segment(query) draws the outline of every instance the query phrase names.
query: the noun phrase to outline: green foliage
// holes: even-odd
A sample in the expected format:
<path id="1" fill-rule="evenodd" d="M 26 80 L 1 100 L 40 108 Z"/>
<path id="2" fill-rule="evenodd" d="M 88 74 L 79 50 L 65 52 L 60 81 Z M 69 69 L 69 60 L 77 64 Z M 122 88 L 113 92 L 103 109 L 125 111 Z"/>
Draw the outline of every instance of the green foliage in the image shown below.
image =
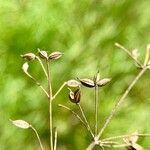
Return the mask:
<path id="1" fill-rule="evenodd" d="M 146 0 L 144 1 L 138 0 L 134 1 L 128 0 L 124 0 L 120 1 L 116 0 L 82 0 L 78 1 L 72 0 L 34 0 L 30 1 L 24 0 L 0 0 L 0 150 L 18 150 L 22 149 L 29 150 L 37 149 L 38 145 L 30 130 L 28 131 L 20 130 L 12 126 L 8 119 L 21 119 L 26 120 L 34 125 L 39 132 L 44 145 L 48 150 L 49 143 L 48 109 L 47 100 L 43 95 L 39 88 L 29 79 L 24 76 L 21 69 L 22 61 L 19 55 L 29 52 L 37 52 L 37 48 L 43 49 L 48 51 L 59 50 L 64 52 L 64 56 L 57 62 L 53 65 L 52 71 L 53 75 L 52 80 L 52 85 L 56 91 L 63 82 L 70 79 L 78 77 L 92 77 L 99 69 L 101 76 L 113 77 L 110 85 L 101 90 L 101 102 L 99 118 L 99 127 L 104 120 L 111 109 L 116 99 L 133 78 L 137 71 L 125 54 L 114 46 L 114 42 L 118 42 L 130 49 L 138 48 L 142 56 L 145 52 L 145 46 L 150 42 L 150 32 L 149 28 L 150 24 L 150 10 L 149 12 L 150 1 Z M 129 95 L 126 102 L 122 106 L 107 129 L 103 136 L 105 137 L 127 133 L 137 130 L 144 132 L 149 132 L 149 113 L 150 97 L 149 93 L 150 85 L 149 75 L 147 72 L 134 88 Z M 64 89 L 54 103 L 54 125 L 58 127 L 58 150 L 73 150 L 84 149 L 89 144 L 90 140 L 84 129 L 74 117 L 67 112 L 61 109 L 57 106 L 60 102 L 72 106 L 67 97 L 67 89 Z M 89 120 L 94 122 L 91 105 L 93 104 L 93 91 L 86 89 L 82 98 L 81 103 L 88 115 Z M 33 72 L 40 81 L 43 79 L 40 68 L 36 63 L 31 66 Z M 150 148 L 149 138 L 141 138 L 140 142 L 146 149 Z"/>

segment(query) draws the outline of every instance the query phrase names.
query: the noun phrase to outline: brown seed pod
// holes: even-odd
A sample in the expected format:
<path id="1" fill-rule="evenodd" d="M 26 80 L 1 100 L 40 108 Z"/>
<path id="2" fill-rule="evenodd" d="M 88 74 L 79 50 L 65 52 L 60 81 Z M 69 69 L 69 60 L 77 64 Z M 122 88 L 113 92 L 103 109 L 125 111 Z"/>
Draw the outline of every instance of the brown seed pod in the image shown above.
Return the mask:
<path id="1" fill-rule="evenodd" d="M 80 79 L 78 80 L 82 83 L 81 84 L 87 87 L 91 88 L 95 87 L 94 81 L 90 79 Z"/>
<path id="2" fill-rule="evenodd" d="M 54 51 L 56 52 L 52 52 L 49 56 L 49 59 L 56 60 L 60 58 L 60 57 L 64 54 L 58 51 Z"/>
<path id="3" fill-rule="evenodd" d="M 34 60 L 36 57 L 37 56 L 33 53 L 27 53 L 25 54 L 20 56 L 23 58 L 29 61 L 32 60 Z"/>
<path id="4" fill-rule="evenodd" d="M 97 82 L 98 87 L 99 86 L 100 87 L 104 86 L 110 82 L 112 80 L 109 78 L 105 78 L 100 80 Z"/>
<path id="5" fill-rule="evenodd" d="M 74 80 L 69 80 L 66 82 L 67 86 L 72 87 L 79 87 L 80 85 L 80 83 L 78 81 Z"/>
<path id="6" fill-rule="evenodd" d="M 75 90 L 74 92 L 70 91 L 69 96 L 70 101 L 77 104 L 78 103 L 80 102 L 81 93 L 79 89 Z"/>
<path id="7" fill-rule="evenodd" d="M 44 59 L 48 59 L 48 55 L 47 52 L 42 50 L 38 49 L 38 54 L 40 58 Z"/>
<path id="8" fill-rule="evenodd" d="M 74 99 L 75 103 L 79 103 L 80 102 L 81 94 L 80 89 L 77 89 L 74 93 Z"/>

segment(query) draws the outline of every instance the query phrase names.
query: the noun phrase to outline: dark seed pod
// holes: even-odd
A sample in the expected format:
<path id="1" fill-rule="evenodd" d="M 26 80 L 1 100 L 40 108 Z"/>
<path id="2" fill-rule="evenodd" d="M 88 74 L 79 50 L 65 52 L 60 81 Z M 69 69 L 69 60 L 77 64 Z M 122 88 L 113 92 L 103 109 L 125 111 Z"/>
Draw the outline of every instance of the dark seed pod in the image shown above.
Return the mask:
<path id="1" fill-rule="evenodd" d="M 60 57 L 64 54 L 58 51 L 54 52 L 53 52 L 49 55 L 49 59 L 56 60 L 60 58 Z"/>
<path id="2" fill-rule="evenodd" d="M 97 82 L 98 87 L 99 86 L 100 87 L 104 86 L 110 82 L 112 80 L 109 78 L 105 78 L 100 80 Z"/>
<path id="3" fill-rule="evenodd" d="M 69 80 L 66 82 L 67 86 L 72 87 L 79 87 L 80 85 L 80 83 L 78 81 L 74 80 Z"/>
<path id="4" fill-rule="evenodd" d="M 79 79 L 79 80 L 83 86 L 85 86 L 91 88 L 95 87 L 94 81 L 90 79 Z"/>
<path id="5" fill-rule="evenodd" d="M 75 103 L 79 103 L 80 102 L 81 94 L 80 89 L 77 89 L 74 93 L 74 99 Z"/>
<path id="6" fill-rule="evenodd" d="M 42 50 L 38 49 L 38 54 L 40 58 L 44 59 L 48 59 L 48 55 L 47 52 Z"/>
<path id="7" fill-rule="evenodd" d="M 70 91 L 69 96 L 70 101 L 77 104 L 78 102 L 79 104 L 80 100 L 81 94 L 79 89 L 75 90 L 74 92 Z"/>
<path id="8" fill-rule="evenodd" d="M 29 61 L 32 60 L 34 60 L 36 57 L 37 56 L 33 53 L 27 53 L 25 54 L 20 56 L 23 58 Z"/>

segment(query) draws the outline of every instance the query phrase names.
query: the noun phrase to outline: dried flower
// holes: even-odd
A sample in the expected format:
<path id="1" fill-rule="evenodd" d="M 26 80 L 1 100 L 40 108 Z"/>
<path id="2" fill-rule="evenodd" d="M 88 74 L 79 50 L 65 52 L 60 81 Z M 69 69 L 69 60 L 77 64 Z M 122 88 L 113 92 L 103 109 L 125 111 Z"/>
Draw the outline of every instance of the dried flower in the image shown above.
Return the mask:
<path id="1" fill-rule="evenodd" d="M 45 51 L 38 49 L 38 54 L 40 58 L 44 59 L 48 59 L 48 53 Z"/>
<path id="2" fill-rule="evenodd" d="M 56 60 L 60 58 L 60 57 L 64 54 L 58 51 L 54 52 L 53 52 L 49 55 L 49 59 Z"/>
<path id="3" fill-rule="evenodd" d="M 23 58 L 29 61 L 32 60 L 34 60 L 36 57 L 37 56 L 33 53 L 27 53 L 25 54 L 20 56 Z"/>

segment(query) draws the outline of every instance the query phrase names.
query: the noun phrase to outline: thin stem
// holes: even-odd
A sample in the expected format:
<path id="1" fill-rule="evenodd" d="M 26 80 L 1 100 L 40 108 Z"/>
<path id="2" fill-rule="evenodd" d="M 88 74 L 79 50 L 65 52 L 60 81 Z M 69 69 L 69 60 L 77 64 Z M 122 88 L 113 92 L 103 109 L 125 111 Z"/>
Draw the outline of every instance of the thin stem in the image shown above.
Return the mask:
<path id="1" fill-rule="evenodd" d="M 81 111 L 82 116 L 84 119 L 87 126 L 87 128 L 91 134 L 94 139 L 94 135 L 88 122 L 83 110 L 80 104 L 78 102 L 77 104 L 78 106 L 80 111 Z"/>
<path id="2" fill-rule="evenodd" d="M 52 98 L 52 100 L 55 99 L 58 94 L 59 94 L 66 84 L 66 83 L 65 81 L 54 95 Z"/>
<path id="3" fill-rule="evenodd" d="M 55 131 L 54 142 L 54 150 L 56 150 L 57 146 L 57 129 L 55 127 Z"/>
<path id="4" fill-rule="evenodd" d="M 142 136 L 140 137 L 146 136 L 150 136 L 150 134 L 132 134 L 128 135 L 123 135 L 117 136 L 106 138 L 101 141 L 105 141 L 103 142 L 107 141 L 117 139 L 130 137 L 133 136 Z"/>
<path id="5" fill-rule="evenodd" d="M 142 67 L 142 64 L 134 57 L 132 55 L 130 51 L 118 43 L 115 43 L 115 47 L 116 46 L 121 49 L 125 51 L 128 55 L 128 56 L 134 60 L 138 65 L 140 67 Z"/>
<path id="6" fill-rule="evenodd" d="M 145 56 L 144 65 L 145 67 L 148 63 L 150 59 L 150 45 L 147 45 L 146 53 Z"/>
<path id="7" fill-rule="evenodd" d="M 31 128 L 35 133 L 37 138 L 40 145 L 41 150 L 44 150 L 43 146 L 40 139 L 39 135 L 35 128 L 32 126 L 30 126 Z"/>
<path id="8" fill-rule="evenodd" d="M 41 66 L 46 77 L 48 80 L 48 75 L 44 66 L 41 60 L 37 55 L 36 58 L 39 62 Z"/>
<path id="9" fill-rule="evenodd" d="M 141 77 L 147 69 L 148 68 L 144 67 L 135 78 L 131 83 L 124 93 L 121 97 L 117 102 L 113 108 L 111 112 L 105 122 L 102 128 L 99 132 L 97 138 L 99 139 L 102 134 L 103 133 L 105 129 L 108 125 L 110 122 L 116 111 L 120 105 L 124 100 L 133 87 L 136 83 Z"/>
<path id="10" fill-rule="evenodd" d="M 48 98 L 49 96 L 49 95 L 42 85 L 40 83 L 36 82 L 35 82 L 42 90 L 46 95 Z"/>
<path id="11" fill-rule="evenodd" d="M 83 125 L 86 126 L 86 124 L 81 118 L 78 114 L 68 107 L 64 105 L 60 104 L 58 104 L 58 106 L 70 111 L 76 118 L 80 120 Z"/>
<path id="12" fill-rule="evenodd" d="M 97 86 L 95 86 L 94 90 L 95 88 L 94 92 L 95 90 L 95 137 L 97 134 L 97 129 L 98 115 L 98 97 L 97 92 L 98 94 Z"/>
<path id="13" fill-rule="evenodd" d="M 32 78 L 32 80 L 36 85 L 40 87 L 47 96 L 48 97 L 49 96 L 47 92 L 42 85 L 38 82 L 37 81 L 34 77 L 27 72 L 24 73 L 27 75 L 31 80 Z"/>
<path id="14" fill-rule="evenodd" d="M 50 72 L 50 68 L 48 60 L 47 61 L 47 66 L 48 80 L 48 88 L 49 98 L 48 96 L 49 100 L 49 119 L 50 133 L 50 142 L 51 150 L 53 150 L 53 134 L 52 127 L 53 129 L 52 122 L 52 94 L 51 79 Z"/>

